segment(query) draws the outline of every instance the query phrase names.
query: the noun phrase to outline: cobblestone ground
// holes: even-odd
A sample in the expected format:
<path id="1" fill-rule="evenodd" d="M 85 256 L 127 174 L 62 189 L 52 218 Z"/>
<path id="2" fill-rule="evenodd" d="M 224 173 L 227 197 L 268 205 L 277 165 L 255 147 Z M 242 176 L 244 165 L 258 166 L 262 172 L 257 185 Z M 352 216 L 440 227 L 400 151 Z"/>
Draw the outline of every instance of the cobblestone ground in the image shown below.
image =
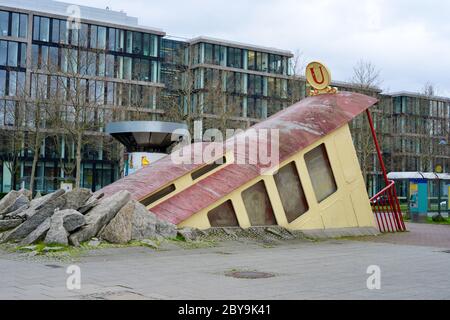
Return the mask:
<path id="1" fill-rule="evenodd" d="M 97 250 L 84 253 L 73 261 L 62 261 L 38 257 L 30 258 L 23 254 L 0 252 L 0 299 L 450 299 L 450 278 L 448 274 L 450 267 L 450 226 L 408 225 L 410 233 L 383 236 L 358 240 L 335 240 L 316 242 L 301 240 L 284 241 L 273 245 L 250 242 L 225 241 L 213 247 L 187 250 L 174 244 L 166 245 L 159 252 L 145 247 Z M 74 264 L 81 268 L 81 290 L 69 291 L 66 286 L 67 277 L 66 268 Z M 381 268 L 381 290 L 367 290 L 367 268 L 373 264 Z M 232 278 L 225 275 L 233 271 L 256 271 L 273 273 L 275 277 L 253 280 Z"/>

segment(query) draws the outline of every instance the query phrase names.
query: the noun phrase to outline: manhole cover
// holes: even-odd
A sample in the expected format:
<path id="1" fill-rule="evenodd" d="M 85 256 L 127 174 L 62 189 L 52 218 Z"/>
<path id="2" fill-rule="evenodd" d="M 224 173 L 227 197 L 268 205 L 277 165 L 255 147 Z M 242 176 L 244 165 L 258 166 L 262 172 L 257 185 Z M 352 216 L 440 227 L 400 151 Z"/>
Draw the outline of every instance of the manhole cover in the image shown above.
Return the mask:
<path id="1" fill-rule="evenodd" d="M 275 277 L 275 275 L 271 273 L 262 272 L 248 271 L 239 271 L 235 272 L 230 272 L 226 273 L 226 277 L 231 277 L 239 279 L 265 279 Z"/>

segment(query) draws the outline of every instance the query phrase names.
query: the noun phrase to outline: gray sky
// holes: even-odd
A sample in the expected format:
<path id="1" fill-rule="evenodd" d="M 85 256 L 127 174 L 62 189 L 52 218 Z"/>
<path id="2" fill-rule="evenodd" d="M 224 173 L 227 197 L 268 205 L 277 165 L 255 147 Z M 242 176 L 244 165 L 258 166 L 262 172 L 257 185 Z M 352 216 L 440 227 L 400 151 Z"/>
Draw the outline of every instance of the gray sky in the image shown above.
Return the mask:
<path id="1" fill-rule="evenodd" d="M 381 87 L 386 91 L 421 91 L 426 82 L 431 82 L 436 86 L 438 95 L 450 96 L 450 1 L 444 0 L 293 0 L 143 0 L 67 0 L 70 2 L 102 8 L 108 6 L 115 11 L 124 10 L 130 15 L 138 17 L 140 24 L 163 29 L 169 35 L 185 37 L 189 38 L 202 35 L 265 46 L 302 52 L 306 61 L 319 60 L 328 65 L 332 72 L 334 80 L 348 81 L 352 74 L 352 68 L 359 59 L 369 60 L 380 69 L 383 81 Z"/>

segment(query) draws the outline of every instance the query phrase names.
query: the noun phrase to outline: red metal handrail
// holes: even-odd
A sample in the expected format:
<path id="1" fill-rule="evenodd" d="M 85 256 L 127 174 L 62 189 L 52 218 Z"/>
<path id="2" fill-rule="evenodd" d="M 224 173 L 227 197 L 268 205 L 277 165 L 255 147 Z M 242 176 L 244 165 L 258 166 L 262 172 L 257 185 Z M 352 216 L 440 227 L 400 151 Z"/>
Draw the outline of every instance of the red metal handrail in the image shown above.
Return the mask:
<path id="1" fill-rule="evenodd" d="M 403 220 L 403 216 L 401 210 L 397 196 L 396 197 L 395 182 L 390 180 L 388 186 L 386 187 L 370 199 L 371 206 L 375 216 L 379 230 L 383 233 L 392 232 L 402 232 L 406 231 L 406 227 Z"/>
<path id="2" fill-rule="evenodd" d="M 395 187 L 395 182 L 388 179 L 387 172 L 383 159 L 379 142 L 376 133 L 372 116 L 369 110 L 367 108 L 366 113 L 378 158 L 383 174 L 384 179 L 387 186 L 370 200 L 378 225 L 380 232 L 403 232 L 407 230 L 403 220 L 403 216 L 401 210 Z"/>

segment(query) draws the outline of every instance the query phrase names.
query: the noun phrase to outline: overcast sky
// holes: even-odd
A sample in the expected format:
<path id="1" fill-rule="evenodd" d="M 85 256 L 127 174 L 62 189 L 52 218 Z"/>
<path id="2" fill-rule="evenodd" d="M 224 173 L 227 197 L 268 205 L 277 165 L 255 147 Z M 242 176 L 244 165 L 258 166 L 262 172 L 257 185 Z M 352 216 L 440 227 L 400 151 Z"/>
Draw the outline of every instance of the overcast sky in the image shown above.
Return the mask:
<path id="1" fill-rule="evenodd" d="M 436 87 L 439 95 L 450 96 L 450 1 L 442 0 L 303 0 L 128 0 L 67 0 L 70 2 L 102 8 L 107 6 L 116 11 L 124 10 L 128 14 L 139 18 L 140 24 L 163 29 L 169 35 L 190 38 L 201 35 L 254 44 L 302 52 L 306 61 L 319 60 L 328 65 L 332 72 L 334 80 L 347 81 L 351 78 L 353 67 L 358 60 L 363 59 L 370 61 L 380 69 L 383 82 L 381 86 L 385 91 L 421 91 L 426 82 L 432 82 Z"/>

